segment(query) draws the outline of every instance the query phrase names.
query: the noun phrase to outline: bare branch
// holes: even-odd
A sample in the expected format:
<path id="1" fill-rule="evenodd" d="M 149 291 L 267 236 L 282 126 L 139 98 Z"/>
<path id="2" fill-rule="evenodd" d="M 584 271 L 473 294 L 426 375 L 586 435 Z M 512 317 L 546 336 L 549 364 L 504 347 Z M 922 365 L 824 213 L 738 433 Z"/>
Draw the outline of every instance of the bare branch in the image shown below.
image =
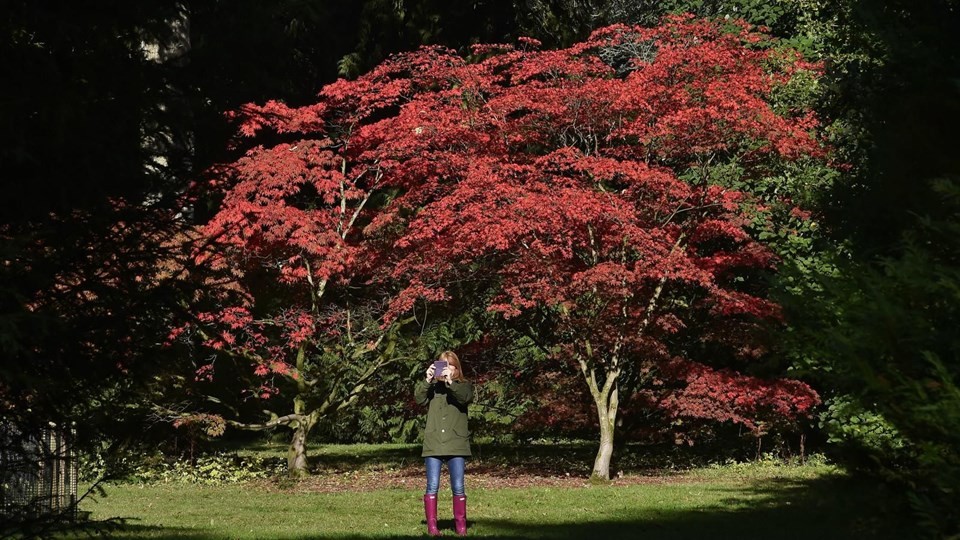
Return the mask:
<path id="1" fill-rule="evenodd" d="M 226 420 L 227 424 L 235 428 L 253 431 L 258 431 L 267 430 L 282 425 L 289 425 L 300 420 L 304 419 L 304 415 L 295 413 L 291 413 L 282 417 L 278 417 L 262 423 L 244 423 L 232 420 Z"/>

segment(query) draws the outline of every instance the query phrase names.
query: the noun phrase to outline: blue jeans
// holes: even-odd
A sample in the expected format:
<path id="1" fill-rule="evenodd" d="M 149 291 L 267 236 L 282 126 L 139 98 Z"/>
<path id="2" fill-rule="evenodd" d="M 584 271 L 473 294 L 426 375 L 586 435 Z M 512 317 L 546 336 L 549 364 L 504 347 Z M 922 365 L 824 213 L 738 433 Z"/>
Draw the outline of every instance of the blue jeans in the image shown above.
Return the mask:
<path id="1" fill-rule="evenodd" d="M 427 479 L 426 495 L 434 495 L 438 493 L 439 487 L 440 475 L 442 463 L 446 462 L 450 475 L 450 480 L 452 491 L 454 496 L 461 496 L 465 495 L 464 477 L 465 469 L 465 459 L 462 457 L 435 457 L 431 456 L 425 458 L 426 475 Z"/>

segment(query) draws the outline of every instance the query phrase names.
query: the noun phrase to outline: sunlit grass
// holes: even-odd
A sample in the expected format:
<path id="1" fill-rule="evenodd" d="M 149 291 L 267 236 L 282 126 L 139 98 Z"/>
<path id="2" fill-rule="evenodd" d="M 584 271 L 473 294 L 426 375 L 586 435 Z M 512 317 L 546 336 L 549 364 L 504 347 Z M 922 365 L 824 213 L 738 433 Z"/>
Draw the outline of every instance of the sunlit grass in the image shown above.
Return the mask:
<path id="1" fill-rule="evenodd" d="M 888 498 L 873 485 L 859 483 L 824 463 L 790 466 L 762 462 L 691 469 L 680 482 L 573 488 L 539 487 L 504 489 L 468 488 L 470 536 L 494 538 L 631 538 L 657 539 L 780 538 L 909 538 L 898 526 Z M 128 518 L 116 533 L 119 538 L 419 538 L 424 530 L 420 490 L 384 489 L 368 492 L 316 493 L 271 489 L 251 483 L 209 487 L 178 484 L 148 485 L 107 485 L 106 496 L 83 504 L 82 509 L 91 512 L 94 519 Z M 449 492 L 443 492 L 440 507 L 441 526 L 452 532 Z M 338 449 L 354 457 L 379 451 L 361 446 Z"/>

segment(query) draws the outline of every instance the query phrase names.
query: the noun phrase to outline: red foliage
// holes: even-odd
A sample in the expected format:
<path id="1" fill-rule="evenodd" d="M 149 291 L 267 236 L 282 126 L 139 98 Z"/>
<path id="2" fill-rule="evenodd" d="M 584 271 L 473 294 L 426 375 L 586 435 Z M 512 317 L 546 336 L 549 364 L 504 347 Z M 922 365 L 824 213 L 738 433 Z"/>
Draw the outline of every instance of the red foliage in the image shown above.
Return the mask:
<path id="1" fill-rule="evenodd" d="M 805 413 L 820 402 L 818 395 L 804 383 L 794 380 L 783 380 L 767 381 L 754 377 L 744 376 L 727 369 L 716 370 L 702 364 L 676 358 L 664 367 L 663 371 L 665 375 L 683 383 L 677 391 L 665 395 L 658 405 L 674 417 L 686 416 L 696 418 L 739 423 L 752 430 L 760 431 L 760 423 L 773 423 Z"/>
<path id="2" fill-rule="evenodd" d="M 532 39 L 520 46 L 480 46 L 474 51 L 484 58 L 471 64 L 447 49 L 432 47 L 393 57 L 356 81 L 339 81 L 322 89 L 315 105 L 293 109 L 279 103 L 245 107 L 237 116 L 243 136 L 270 130 L 291 140 L 269 148 L 256 147 L 226 169 L 225 196 L 221 210 L 204 230 L 212 249 L 198 254 L 198 261 L 212 265 L 268 268 L 278 284 L 289 286 L 308 282 L 395 285 L 384 318 L 385 325 L 422 301 L 467 303 L 477 298 L 454 298 L 457 283 L 475 279 L 489 284 L 492 295 L 486 307 L 508 319 L 534 312 L 550 314 L 555 344 L 570 357 L 585 357 L 601 368 L 614 361 L 655 362 L 659 377 L 673 381 L 660 402 L 676 414 L 736 421 L 752 427 L 751 417 L 763 408 L 791 418 L 817 402 L 816 394 L 800 382 L 768 383 L 698 364 L 706 359 L 672 360 L 670 338 L 700 318 L 737 321 L 779 317 L 779 308 L 754 286 L 738 286 L 733 278 L 773 270 L 776 258 L 747 231 L 751 196 L 710 185 L 702 175 L 711 162 L 736 158 L 746 177 L 761 175 L 777 162 L 825 154 L 813 132 L 817 121 L 810 110 L 778 114 L 769 104 L 770 93 L 799 70 L 818 69 L 802 60 L 756 47 L 761 37 L 745 26 L 730 34 L 714 23 L 676 16 L 655 29 L 611 25 L 568 49 L 538 52 Z M 298 304 L 263 323 L 252 321 L 246 308 L 231 307 L 207 315 L 227 329 L 206 339 L 210 347 L 257 348 L 265 372 L 290 369 L 284 359 L 303 342 L 337 328 L 318 324 L 319 313 L 305 294 Z M 264 324 L 283 329 L 280 337 L 266 338 Z M 375 205 L 363 206 L 374 193 L 384 193 Z M 649 54 L 622 55 L 645 47 Z"/>

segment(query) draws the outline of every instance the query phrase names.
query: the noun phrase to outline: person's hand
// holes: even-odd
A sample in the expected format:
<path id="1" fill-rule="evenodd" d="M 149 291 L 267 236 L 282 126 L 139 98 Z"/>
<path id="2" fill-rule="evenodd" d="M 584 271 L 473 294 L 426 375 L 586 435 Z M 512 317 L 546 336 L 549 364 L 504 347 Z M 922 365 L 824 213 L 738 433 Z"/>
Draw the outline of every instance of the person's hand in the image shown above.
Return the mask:
<path id="1" fill-rule="evenodd" d="M 452 382 L 453 379 L 456 375 L 456 367 L 452 365 L 449 365 L 442 371 L 441 376 L 448 384 Z"/>
<path id="2" fill-rule="evenodd" d="M 427 382 L 431 382 L 433 380 L 435 372 L 435 365 L 431 363 L 427 369 L 426 372 L 426 378 Z"/>

